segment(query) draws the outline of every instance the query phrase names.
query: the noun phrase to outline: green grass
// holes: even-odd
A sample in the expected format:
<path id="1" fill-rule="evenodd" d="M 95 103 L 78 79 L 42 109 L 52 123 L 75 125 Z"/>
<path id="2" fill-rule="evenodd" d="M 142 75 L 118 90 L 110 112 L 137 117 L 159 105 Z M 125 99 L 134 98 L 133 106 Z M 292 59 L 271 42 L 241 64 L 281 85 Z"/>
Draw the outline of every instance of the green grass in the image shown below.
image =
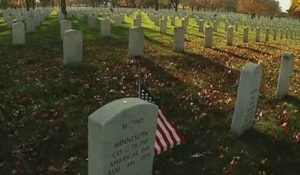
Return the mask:
<path id="1" fill-rule="evenodd" d="M 38 29 L 36 33 L 26 34 L 27 45 L 14 47 L 11 43 L 11 33 L 1 18 L 0 25 L 0 154 L 0 175 L 12 174 L 13 171 L 18 174 L 87 174 L 87 121 L 90 114 L 105 104 L 119 98 L 137 96 L 138 75 L 142 69 L 145 84 L 149 87 L 164 107 L 172 121 L 176 122 L 187 138 L 187 143 L 154 159 L 154 175 L 212 174 L 281 174 L 300 174 L 300 146 L 293 143 L 293 136 L 300 131 L 300 93 L 299 64 L 300 45 L 299 40 L 281 40 L 258 43 L 254 42 L 254 31 L 251 32 L 250 42 L 246 44 L 242 43 L 242 30 L 240 29 L 234 46 L 226 46 L 224 24 L 214 36 L 214 49 L 204 49 L 203 33 L 199 33 L 196 20 L 191 19 L 186 38 L 185 53 L 176 53 L 172 52 L 173 36 L 173 26 L 168 24 L 167 34 L 159 34 L 159 28 L 142 12 L 145 37 L 145 56 L 134 59 L 127 57 L 128 36 L 135 14 L 126 17 L 126 21 L 119 27 L 112 26 L 112 37 L 100 38 L 100 29 L 88 29 L 86 16 L 81 21 L 71 17 L 74 29 L 82 31 L 84 40 L 84 65 L 73 68 L 63 67 L 62 41 L 60 39 L 58 19 L 54 10 Z M 256 117 L 257 121 L 254 129 L 240 138 L 236 138 L 229 132 L 236 96 L 240 69 L 249 61 L 262 64 L 264 71 L 263 79 Z M 290 96 L 280 101 L 274 98 L 281 56 L 286 51 L 293 52 L 296 56 L 293 74 L 290 85 Z M 177 18 L 176 25 L 180 25 L 181 21 Z M 133 60 L 140 62 L 139 67 Z"/>

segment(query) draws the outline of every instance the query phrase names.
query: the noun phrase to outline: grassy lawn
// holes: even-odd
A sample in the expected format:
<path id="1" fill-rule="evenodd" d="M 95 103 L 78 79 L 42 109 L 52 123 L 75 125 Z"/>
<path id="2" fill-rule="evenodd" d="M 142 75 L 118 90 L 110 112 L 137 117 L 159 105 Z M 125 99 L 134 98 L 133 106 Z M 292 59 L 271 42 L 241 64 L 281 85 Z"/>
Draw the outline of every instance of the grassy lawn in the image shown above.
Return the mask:
<path id="1" fill-rule="evenodd" d="M 214 49 L 204 49 L 203 33 L 199 33 L 195 19 L 191 19 L 186 38 L 184 54 L 172 52 L 173 38 L 173 26 L 168 24 L 168 34 L 159 34 L 159 28 L 142 12 L 145 37 L 145 56 L 133 59 L 127 56 L 128 40 L 128 30 L 132 25 L 135 14 L 126 17 L 126 22 L 119 27 L 112 26 L 112 37 L 100 38 L 100 29 L 88 29 L 86 16 L 83 20 L 72 19 L 74 29 L 82 31 L 84 39 L 83 65 L 75 68 L 63 67 L 63 55 L 58 18 L 54 10 L 37 30 L 37 33 L 26 34 L 26 46 L 12 46 L 11 41 L 11 32 L 0 17 L 0 174 L 87 174 L 87 129 L 88 117 L 91 113 L 105 104 L 119 98 L 128 97 L 136 97 L 140 71 L 142 71 L 144 82 L 158 99 L 168 114 L 169 118 L 177 124 L 184 134 L 188 143 L 155 158 L 153 175 L 165 175 L 226 174 L 230 175 L 241 174 L 278 174 L 295 175 L 300 174 L 300 143 L 296 143 L 296 136 L 300 131 L 300 40 L 272 40 L 258 43 L 254 42 L 255 32 L 251 31 L 250 42 L 246 44 L 242 43 L 242 27 L 235 38 L 235 46 L 226 46 L 224 24 L 214 36 Z M 260 63 L 263 67 L 263 79 L 258 104 L 255 128 L 240 138 L 234 137 L 229 131 L 235 103 L 240 70 L 248 62 Z M 291 52 L 296 55 L 290 87 L 290 95 L 282 100 L 274 99 L 281 57 L 284 52 Z M 176 25 L 181 23 L 177 18 Z"/>

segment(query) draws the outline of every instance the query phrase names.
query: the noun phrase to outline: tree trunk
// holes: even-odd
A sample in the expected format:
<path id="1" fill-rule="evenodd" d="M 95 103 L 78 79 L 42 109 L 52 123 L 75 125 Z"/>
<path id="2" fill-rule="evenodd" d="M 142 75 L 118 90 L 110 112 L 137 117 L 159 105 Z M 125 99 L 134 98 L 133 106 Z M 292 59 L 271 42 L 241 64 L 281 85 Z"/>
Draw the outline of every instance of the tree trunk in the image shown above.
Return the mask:
<path id="1" fill-rule="evenodd" d="M 111 1 L 112 7 L 112 8 L 116 8 L 117 6 L 117 0 L 113 0 Z"/>
<path id="2" fill-rule="evenodd" d="M 61 10 L 64 15 L 67 16 L 66 4 L 66 0 L 61 0 Z"/>
<path id="3" fill-rule="evenodd" d="M 92 7 L 95 8 L 95 4 L 94 0 L 92 0 Z"/>
<path id="4" fill-rule="evenodd" d="M 31 5 L 32 9 L 35 9 L 35 0 L 31 0 Z"/>
<path id="5" fill-rule="evenodd" d="M 1 3 L 1 8 L 3 9 L 7 9 L 7 0 L 2 0 Z"/>
<path id="6" fill-rule="evenodd" d="M 156 11 L 159 10 L 159 0 L 154 0 L 155 4 L 155 9 Z"/>
<path id="7" fill-rule="evenodd" d="M 29 5 L 29 0 L 25 0 L 26 9 L 28 12 L 30 8 Z"/>

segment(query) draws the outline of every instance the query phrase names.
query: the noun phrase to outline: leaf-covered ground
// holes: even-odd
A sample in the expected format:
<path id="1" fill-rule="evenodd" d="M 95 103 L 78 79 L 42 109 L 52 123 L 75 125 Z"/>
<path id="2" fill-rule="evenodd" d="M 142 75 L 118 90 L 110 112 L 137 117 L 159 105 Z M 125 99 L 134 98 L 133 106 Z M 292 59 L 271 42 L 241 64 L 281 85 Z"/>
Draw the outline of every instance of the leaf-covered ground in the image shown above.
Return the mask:
<path id="1" fill-rule="evenodd" d="M 159 34 L 159 27 L 155 26 L 145 14 L 143 14 L 143 25 L 145 29 L 145 56 L 136 59 L 127 57 L 128 37 L 128 30 L 132 25 L 134 14 L 127 17 L 126 22 L 120 27 L 112 26 L 112 37 L 100 38 L 100 29 L 88 29 L 87 19 L 79 20 L 73 19 L 73 28 L 83 32 L 84 40 L 84 64 L 78 67 L 70 68 L 62 66 L 63 60 L 62 43 L 60 39 L 58 18 L 54 10 L 36 32 L 26 36 L 26 46 L 12 46 L 11 41 L 11 32 L 5 25 L 4 20 L 0 21 L 0 174 L 87 174 L 87 126 L 89 114 L 107 103 L 119 98 L 136 96 L 140 72 L 142 72 L 144 82 L 158 99 L 167 112 L 170 119 L 175 122 L 185 135 L 187 143 L 154 159 L 154 175 L 168 175 L 225 174 L 231 175 L 240 174 L 280 174 L 295 175 L 300 174 L 300 66 L 299 58 L 300 52 L 300 40 L 282 40 L 254 43 L 254 31 L 251 32 L 251 41 L 247 44 L 242 43 L 242 29 L 238 32 L 234 46 L 226 46 L 224 25 L 215 33 L 213 50 L 204 48 L 203 33 L 198 32 L 196 21 L 192 19 L 186 36 L 185 53 L 176 53 L 172 52 L 173 36 L 172 25 L 168 25 L 168 34 Z M 238 139 L 229 132 L 235 103 L 240 70 L 248 62 L 260 63 L 263 67 L 263 78 L 256 116 L 255 128 Z M 295 54 L 294 68 L 289 91 L 290 95 L 282 100 L 274 99 L 281 57 L 284 52 L 291 52 Z"/>

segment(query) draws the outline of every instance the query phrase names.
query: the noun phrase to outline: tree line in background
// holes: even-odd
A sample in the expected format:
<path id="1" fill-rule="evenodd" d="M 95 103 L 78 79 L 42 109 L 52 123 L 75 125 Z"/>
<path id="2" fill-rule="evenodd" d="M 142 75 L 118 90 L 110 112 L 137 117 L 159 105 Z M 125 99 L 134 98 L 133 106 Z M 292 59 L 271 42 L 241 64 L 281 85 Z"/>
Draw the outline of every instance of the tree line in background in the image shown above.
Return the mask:
<path id="1" fill-rule="evenodd" d="M 67 5 L 71 6 L 82 5 L 96 7 L 100 6 L 111 7 L 122 7 L 145 8 L 153 8 L 157 10 L 164 8 L 168 8 L 169 9 L 174 8 L 176 12 L 180 8 L 184 9 L 199 10 L 216 10 L 236 12 L 246 13 L 250 14 L 254 16 L 256 15 L 275 16 L 279 16 L 281 13 L 281 9 L 278 1 L 272 0 L 0 0 L 0 4 L 2 8 L 12 7 L 13 8 L 24 7 L 28 10 L 31 8 L 35 8 L 36 5 L 45 7 L 46 6 L 60 6 L 62 10 L 65 15 L 67 13 L 66 8 Z M 293 16 L 300 17 L 300 0 L 291 0 L 292 4 L 289 10 L 289 14 Z"/>

